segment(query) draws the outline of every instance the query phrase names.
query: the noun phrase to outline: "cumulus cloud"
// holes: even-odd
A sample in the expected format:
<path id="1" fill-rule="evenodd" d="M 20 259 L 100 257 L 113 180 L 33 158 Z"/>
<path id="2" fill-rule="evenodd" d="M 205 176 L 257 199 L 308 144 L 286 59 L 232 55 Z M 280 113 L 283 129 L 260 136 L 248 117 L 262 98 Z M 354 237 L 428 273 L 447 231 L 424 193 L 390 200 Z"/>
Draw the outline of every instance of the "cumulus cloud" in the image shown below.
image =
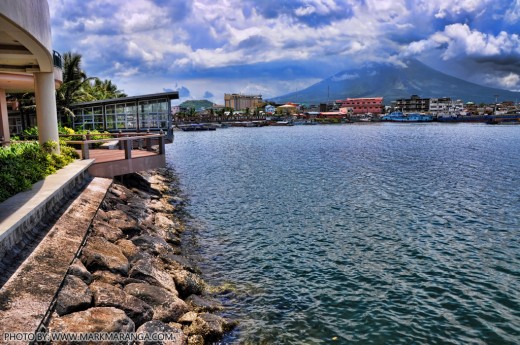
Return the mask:
<path id="1" fill-rule="evenodd" d="M 519 57 L 518 35 L 512 30 L 520 19 L 520 0 L 509 1 L 505 0 L 430 0 L 426 1 L 392 0 L 268 0 L 231 0 L 221 1 L 199 0 L 113 0 L 109 2 L 101 0 L 49 0 L 55 49 L 61 52 L 72 50 L 83 53 L 85 68 L 88 74 L 108 78 L 131 78 L 141 74 L 144 78 L 158 80 L 162 77 L 166 80 L 182 76 L 192 81 L 210 75 L 219 78 L 232 74 L 254 71 L 251 75 L 241 76 L 256 79 L 252 85 L 260 85 L 260 79 L 265 83 L 267 91 L 280 87 L 291 87 L 280 82 L 285 78 L 291 77 L 293 86 L 304 80 L 317 80 L 316 73 L 308 72 L 313 68 L 322 73 L 321 78 L 326 78 L 342 69 L 369 61 L 402 64 L 401 56 L 420 56 L 437 52 L 439 58 L 445 60 L 484 57 Z M 281 73 L 276 65 L 280 61 L 298 66 L 300 74 Z M 243 66 L 263 66 L 261 70 Z M 198 89 L 196 94 L 202 94 L 205 89 Z M 325 71 L 335 71 L 327 76 Z M 165 85 L 157 85 L 158 91 Z"/>
<path id="2" fill-rule="evenodd" d="M 496 35 L 483 33 L 477 30 L 473 30 L 466 24 L 453 24 L 445 27 L 444 31 L 435 33 L 426 39 L 411 43 L 405 47 L 403 52 L 405 56 L 417 55 L 431 49 L 438 49 L 442 50 L 441 57 L 446 60 L 459 57 L 469 57 L 510 56 L 520 56 L 520 38 L 518 34 L 509 34 L 503 31 Z"/>
<path id="3" fill-rule="evenodd" d="M 490 75 L 487 75 L 486 81 L 491 84 L 495 84 L 501 86 L 501 88 L 514 91 L 520 91 L 520 74 L 512 72 L 503 75 L 498 76 L 494 74 Z"/>

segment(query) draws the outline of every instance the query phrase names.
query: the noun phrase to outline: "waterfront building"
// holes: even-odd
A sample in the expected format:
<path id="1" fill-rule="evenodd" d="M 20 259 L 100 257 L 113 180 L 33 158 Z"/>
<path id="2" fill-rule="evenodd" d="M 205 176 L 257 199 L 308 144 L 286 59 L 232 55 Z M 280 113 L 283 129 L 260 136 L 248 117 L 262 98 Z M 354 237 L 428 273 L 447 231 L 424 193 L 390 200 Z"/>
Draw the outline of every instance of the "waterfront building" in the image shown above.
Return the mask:
<path id="1" fill-rule="evenodd" d="M 8 105 L 6 96 L 10 93 L 29 92 L 34 91 L 35 96 L 37 125 L 40 143 L 44 143 L 48 141 L 59 141 L 55 91 L 62 83 L 62 60 L 60 54 L 52 50 L 51 33 L 51 23 L 49 9 L 47 1 L 19 0 L 2 0 L 0 4 L 0 142 L 10 142 L 11 129 L 18 130 L 21 125 L 21 118 L 16 118 L 9 120 L 9 108 L 13 111 L 17 108 L 15 104 Z"/>
<path id="2" fill-rule="evenodd" d="M 447 96 L 442 98 L 431 98 L 429 106 L 429 112 L 433 114 L 458 114 L 464 111 L 464 104 L 462 100 L 453 100 Z"/>
<path id="3" fill-rule="evenodd" d="M 231 108 L 234 110 L 244 110 L 248 108 L 251 109 L 255 109 L 263 105 L 262 95 L 255 95 L 233 94 L 224 94 L 225 108 Z"/>
<path id="4" fill-rule="evenodd" d="M 170 92 L 102 100 L 74 104 L 70 106 L 75 115 L 73 123 L 74 129 L 98 130 L 112 132 L 123 131 L 159 131 L 157 130 L 170 131 L 172 124 L 171 109 L 171 100 L 179 98 L 178 91 Z"/>
<path id="5" fill-rule="evenodd" d="M 269 104 L 267 105 L 266 105 L 264 110 L 266 114 L 271 114 L 275 113 L 276 109 L 276 107 L 270 104 Z"/>
<path id="6" fill-rule="evenodd" d="M 405 113 L 412 112 L 428 112 L 430 108 L 430 98 L 421 98 L 417 95 L 412 95 L 411 98 L 405 99 L 396 99 L 394 109 L 399 110 Z"/>
<path id="7" fill-rule="evenodd" d="M 352 109 L 348 112 L 354 115 L 371 113 L 375 115 L 380 115 L 383 111 L 383 97 L 375 97 L 371 98 L 348 98 L 344 100 L 339 100 L 335 102 L 340 104 L 340 108 L 347 108 Z"/>

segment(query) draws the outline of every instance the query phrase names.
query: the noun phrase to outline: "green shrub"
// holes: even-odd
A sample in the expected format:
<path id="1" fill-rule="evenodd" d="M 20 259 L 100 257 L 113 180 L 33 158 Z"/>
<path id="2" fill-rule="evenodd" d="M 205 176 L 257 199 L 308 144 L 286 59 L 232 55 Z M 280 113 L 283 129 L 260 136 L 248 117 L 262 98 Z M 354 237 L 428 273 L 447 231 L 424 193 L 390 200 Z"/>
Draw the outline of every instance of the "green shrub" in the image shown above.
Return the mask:
<path id="1" fill-rule="evenodd" d="M 31 188 L 32 184 L 55 172 L 79 157 L 76 151 L 61 142 L 61 153 L 57 154 L 52 151 L 57 147 L 57 143 L 53 142 L 49 142 L 41 146 L 36 142 L 18 142 L 6 147 L 0 147 L 0 203 L 11 196 Z"/>

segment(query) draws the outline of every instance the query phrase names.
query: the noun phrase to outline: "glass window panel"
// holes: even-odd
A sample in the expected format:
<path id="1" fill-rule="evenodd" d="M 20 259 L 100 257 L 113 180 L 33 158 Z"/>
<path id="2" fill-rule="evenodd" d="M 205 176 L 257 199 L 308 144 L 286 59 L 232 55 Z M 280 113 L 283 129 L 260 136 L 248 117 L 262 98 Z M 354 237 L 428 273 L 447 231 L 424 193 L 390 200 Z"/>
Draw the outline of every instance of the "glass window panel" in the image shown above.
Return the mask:
<path id="1" fill-rule="evenodd" d="M 106 118 L 106 128 L 109 129 L 115 129 L 116 127 L 116 120 L 115 116 L 111 115 L 107 115 Z"/>
<path id="2" fill-rule="evenodd" d="M 115 112 L 115 105 L 107 105 L 105 108 L 106 114 L 114 114 Z"/>
<path id="3" fill-rule="evenodd" d="M 89 108 L 84 108 L 84 114 L 93 114 L 93 111 L 91 107 L 87 107 Z"/>
<path id="4" fill-rule="evenodd" d="M 124 104 L 117 104 L 116 107 L 116 113 L 119 114 L 123 114 L 125 109 L 124 108 Z"/>
<path id="5" fill-rule="evenodd" d="M 102 114 L 102 107 L 94 107 L 93 110 L 94 114 Z"/>

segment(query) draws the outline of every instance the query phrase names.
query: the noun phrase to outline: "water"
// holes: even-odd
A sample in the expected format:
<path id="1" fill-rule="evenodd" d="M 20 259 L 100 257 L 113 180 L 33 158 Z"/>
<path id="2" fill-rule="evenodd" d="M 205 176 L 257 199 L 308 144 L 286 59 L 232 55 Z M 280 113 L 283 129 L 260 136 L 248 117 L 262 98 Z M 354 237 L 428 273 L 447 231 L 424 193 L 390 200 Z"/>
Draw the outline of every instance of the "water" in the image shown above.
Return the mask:
<path id="1" fill-rule="evenodd" d="M 197 256 L 206 279 L 214 285 L 225 285 L 231 291 L 220 296 L 230 315 L 240 320 L 240 326 L 223 340 L 236 344 L 520 344 L 520 126 L 492 126 L 481 124 L 383 124 L 219 129 L 215 132 L 176 133 L 175 144 L 168 146 L 167 160 L 180 176 L 184 190 L 189 196 L 193 230 L 186 235 L 194 241 L 190 254 Z"/>

